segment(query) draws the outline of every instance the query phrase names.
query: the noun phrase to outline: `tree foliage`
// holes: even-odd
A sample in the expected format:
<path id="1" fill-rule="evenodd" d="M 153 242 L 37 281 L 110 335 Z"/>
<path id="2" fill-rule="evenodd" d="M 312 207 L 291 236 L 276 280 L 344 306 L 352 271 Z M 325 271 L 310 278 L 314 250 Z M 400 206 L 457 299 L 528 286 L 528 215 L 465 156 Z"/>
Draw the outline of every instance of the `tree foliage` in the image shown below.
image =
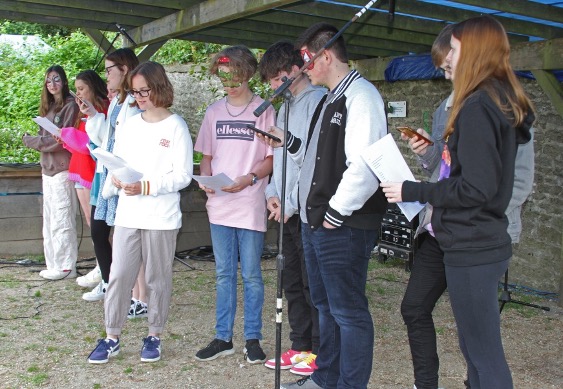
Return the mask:
<path id="1" fill-rule="evenodd" d="M 69 79 L 70 88 L 74 90 L 74 78 L 79 72 L 96 67 L 102 58 L 102 54 L 88 37 L 79 31 L 56 26 L 46 26 L 29 23 L 5 21 L 0 21 L 0 33 L 21 35 L 34 34 L 40 36 L 51 49 L 46 50 L 24 43 L 19 49 L 0 42 L 0 65 L 3 70 L 0 74 L 0 130 L 0 163 L 36 163 L 39 159 L 39 153 L 24 147 L 21 141 L 22 135 L 27 132 L 33 134 L 37 133 L 37 126 L 32 120 L 38 113 L 41 92 L 46 69 L 55 64 L 62 65 Z M 169 40 L 151 59 L 164 65 L 189 63 L 196 64 L 202 77 L 207 77 L 207 66 L 212 55 L 220 50 L 223 46 L 216 44 L 178 40 Z M 266 97 L 269 92 L 268 86 L 259 82 L 257 76 L 250 81 L 251 88 L 262 97 Z M 97 68 L 103 79 L 103 64 Z M 107 36 L 111 41 L 112 32 L 107 32 Z M 114 46 L 119 47 L 120 40 L 117 40 Z"/>

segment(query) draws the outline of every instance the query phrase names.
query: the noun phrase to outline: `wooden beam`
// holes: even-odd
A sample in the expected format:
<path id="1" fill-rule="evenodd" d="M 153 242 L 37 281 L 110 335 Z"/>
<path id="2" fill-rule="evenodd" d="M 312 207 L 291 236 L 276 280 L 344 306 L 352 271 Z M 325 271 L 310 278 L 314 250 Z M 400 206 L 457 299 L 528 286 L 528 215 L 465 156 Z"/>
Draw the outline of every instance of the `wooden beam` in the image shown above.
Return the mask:
<path id="1" fill-rule="evenodd" d="M 97 29 L 104 30 L 115 30 L 115 15 L 108 12 L 100 12 L 85 10 L 78 11 L 67 7 L 38 4 L 23 3 L 18 1 L 0 0 L 0 11 L 12 12 L 15 17 L 13 20 L 22 20 L 27 14 L 29 18 L 39 20 L 45 17 L 50 17 L 65 23 L 52 22 L 54 26 L 59 24 L 76 27 L 83 27 L 83 22 L 98 22 L 100 27 Z M 143 16 L 127 15 L 123 15 L 121 23 L 128 25 L 138 26 L 151 21 L 155 19 Z"/>
<path id="2" fill-rule="evenodd" d="M 430 18 L 434 20 L 438 20 L 454 22 L 460 22 L 469 18 L 480 16 L 482 13 L 468 10 L 435 4 L 417 1 L 396 1 L 395 12 L 414 15 L 424 18 Z M 562 33 L 560 28 L 554 27 L 532 22 L 514 19 L 497 15 L 494 17 L 500 21 L 508 32 L 545 38 L 550 39 L 561 37 Z M 348 0 L 348 3 L 360 5 L 364 5 L 365 0 Z M 388 3 L 384 3 L 381 9 L 388 9 Z"/>
<path id="3" fill-rule="evenodd" d="M 542 89 L 546 94 L 552 103 L 554 107 L 561 117 L 563 118 L 563 91 L 560 83 L 552 73 L 547 71 L 541 70 L 532 70 L 532 73 L 536 79 L 538 83 Z"/>
<path id="4" fill-rule="evenodd" d="M 19 2 L 30 4 L 26 7 L 32 8 L 36 5 L 40 4 L 48 6 L 58 7 L 62 7 L 76 14 L 85 11 L 94 11 L 106 13 L 110 12 L 113 16 L 114 21 L 121 24 L 124 24 L 119 15 L 130 16 L 137 16 L 146 18 L 146 15 L 150 15 L 151 19 L 162 17 L 174 12 L 174 10 L 166 8 L 160 6 L 160 1 L 156 2 L 157 6 L 153 2 L 152 6 L 137 4 L 125 3 L 121 1 L 101 0 L 92 1 L 88 0 L 19 0 Z"/>
<path id="5" fill-rule="evenodd" d="M 516 45 L 511 49 L 511 64 L 515 70 L 556 70 L 563 69 L 563 38 L 559 38 L 546 41 L 529 42 Z"/>
<path id="6" fill-rule="evenodd" d="M 167 42 L 167 40 L 163 40 L 163 41 L 150 44 L 145 47 L 142 51 L 137 54 L 137 56 L 140 62 L 144 62 L 150 60 L 150 59 L 158 50 L 161 47 Z"/>
<path id="7" fill-rule="evenodd" d="M 426 44 L 406 41 L 400 43 L 390 38 L 385 30 L 373 30 L 381 28 L 374 26 L 364 26 L 358 24 L 352 26 L 348 32 L 344 34 L 344 38 L 347 44 L 363 46 L 367 49 L 371 48 L 382 49 L 407 54 L 410 52 L 429 52 L 431 46 L 435 38 L 428 35 L 429 40 L 422 40 Z M 248 31 L 266 35 L 274 33 L 286 38 L 297 38 L 298 35 L 305 30 L 305 27 L 293 27 L 292 23 L 287 23 L 281 24 L 250 20 L 235 20 L 235 21 L 223 24 L 221 27 L 231 28 L 234 30 Z M 307 25 L 314 24 L 312 19 Z"/>
<path id="8" fill-rule="evenodd" d="M 114 46 L 109 42 L 101 31 L 94 29 L 86 28 L 82 28 L 82 32 L 87 35 L 94 44 L 96 46 L 104 53 L 108 53 L 115 50 Z"/>
<path id="9" fill-rule="evenodd" d="M 563 38 L 553 39 L 554 40 L 521 43 L 514 46 L 511 51 L 511 64 L 514 70 L 531 70 L 532 72 L 536 70 L 558 70 L 563 68 Z M 395 57 L 387 58 L 373 58 L 355 61 L 353 62 L 353 66 L 366 78 L 372 81 L 385 81 L 384 72 L 389 63 Z"/>
<path id="10" fill-rule="evenodd" d="M 159 1 L 151 0 L 120 0 L 120 2 L 136 4 L 147 5 L 154 5 L 156 1 L 159 6 L 172 9 L 181 10 L 201 2 L 201 0 L 157 0 Z"/>
<path id="11" fill-rule="evenodd" d="M 498 0 L 455 0 L 459 3 L 490 9 L 496 10 L 508 13 L 520 15 L 528 17 L 546 20 L 558 23 L 563 23 L 563 8 L 537 2 L 533 2 L 526 0 L 512 0 L 508 1 Z"/>
<path id="12" fill-rule="evenodd" d="M 200 30 L 207 27 L 211 27 L 222 23 L 241 18 L 276 7 L 294 3 L 300 0 L 230 0 L 227 7 L 223 1 L 207 0 L 175 13 L 146 24 L 140 27 L 133 29 L 130 34 L 139 45 L 160 41 L 164 38 L 173 38 L 180 35 Z"/>

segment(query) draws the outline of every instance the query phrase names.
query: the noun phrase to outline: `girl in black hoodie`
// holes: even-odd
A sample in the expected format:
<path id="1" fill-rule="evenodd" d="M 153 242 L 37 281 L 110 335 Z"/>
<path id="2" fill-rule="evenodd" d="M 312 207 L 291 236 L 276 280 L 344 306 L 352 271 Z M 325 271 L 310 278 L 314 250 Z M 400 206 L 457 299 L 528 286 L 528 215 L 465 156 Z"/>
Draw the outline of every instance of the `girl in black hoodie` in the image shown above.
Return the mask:
<path id="1" fill-rule="evenodd" d="M 513 387 L 511 374 L 504 355 L 500 332 L 500 318 L 497 298 L 498 280 L 506 271 L 512 254 L 511 239 L 507 232 L 507 219 L 504 213 L 511 197 L 514 178 L 514 164 L 517 146 L 530 140 L 530 128 L 534 119 L 532 105 L 515 76 L 509 63 L 509 43 L 502 25 L 492 17 L 484 16 L 466 20 L 454 27 L 451 40 L 451 49 L 447 58 L 451 67 L 455 93 L 452 110 L 445 133 L 446 144 L 442 153 L 440 180 L 435 183 L 410 182 L 381 184 L 389 202 L 414 201 L 427 202 L 433 205 L 432 230 L 443 252 L 448 289 L 452 308 L 458 329 L 459 343 L 468 366 L 468 377 L 471 388 L 485 388 L 504 389 Z"/>

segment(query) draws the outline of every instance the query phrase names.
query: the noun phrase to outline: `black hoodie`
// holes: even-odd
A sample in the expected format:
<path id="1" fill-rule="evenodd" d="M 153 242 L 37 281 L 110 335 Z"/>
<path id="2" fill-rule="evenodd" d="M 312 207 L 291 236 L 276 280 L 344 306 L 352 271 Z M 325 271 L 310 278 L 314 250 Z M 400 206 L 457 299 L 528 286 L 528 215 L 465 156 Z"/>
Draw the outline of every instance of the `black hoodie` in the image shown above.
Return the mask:
<path id="1" fill-rule="evenodd" d="M 466 99 L 454 123 L 455 130 L 450 136 L 447 143 L 451 158 L 450 177 L 435 183 L 424 183 L 404 182 L 402 189 L 402 201 L 415 201 L 428 202 L 433 205 L 432 228 L 444 254 L 444 262 L 451 266 L 469 266 L 493 263 L 508 259 L 512 254 L 511 239 L 507 232 L 507 219 L 504 213 L 511 197 L 514 179 L 514 168 L 517 145 L 530 141 L 530 129 L 534 119 L 533 113 L 529 113 L 524 124 L 518 128 L 514 128 L 505 115 L 496 105 L 484 90 L 478 90 Z"/>

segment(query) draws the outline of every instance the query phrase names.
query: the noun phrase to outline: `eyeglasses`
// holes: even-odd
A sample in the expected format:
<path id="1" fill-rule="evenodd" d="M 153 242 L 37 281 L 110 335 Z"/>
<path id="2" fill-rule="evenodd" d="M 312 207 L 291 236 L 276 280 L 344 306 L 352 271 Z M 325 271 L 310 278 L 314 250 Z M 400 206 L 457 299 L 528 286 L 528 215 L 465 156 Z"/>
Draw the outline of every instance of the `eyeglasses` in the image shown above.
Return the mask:
<path id="1" fill-rule="evenodd" d="M 46 84 L 50 84 L 61 83 L 62 81 L 60 77 L 61 76 L 54 76 L 51 78 L 46 78 L 45 82 Z"/>
<path id="2" fill-rule="evenodd" d="M 305 63 L 311 63 L 307 68 L 308 70 L 312 70 L 314 67 L 314 63 L 312 60 L 314 56 L 312 53 L 311 53 L 306 49 L 301 49 L 300 52 L 302 58 Z"/>
<path id="3" fill-rule="evenodd" d="M 111 66 L 105 68 L 105 71 L 106 75 L 109 75 L 111 68 L 118 66 L 119 65 L 115 64 Z"/>
<path id="4" fill-rule="evenodd" d="M 151 90 L 152 89 L 147 89 L 143 90 L 138 90 L 140 91 L 134 90 L 130 90 L 127 92 L 131 97 L 136 98 L 137 96 L 137 95 L 141 97 L 148 97 Z"/>

